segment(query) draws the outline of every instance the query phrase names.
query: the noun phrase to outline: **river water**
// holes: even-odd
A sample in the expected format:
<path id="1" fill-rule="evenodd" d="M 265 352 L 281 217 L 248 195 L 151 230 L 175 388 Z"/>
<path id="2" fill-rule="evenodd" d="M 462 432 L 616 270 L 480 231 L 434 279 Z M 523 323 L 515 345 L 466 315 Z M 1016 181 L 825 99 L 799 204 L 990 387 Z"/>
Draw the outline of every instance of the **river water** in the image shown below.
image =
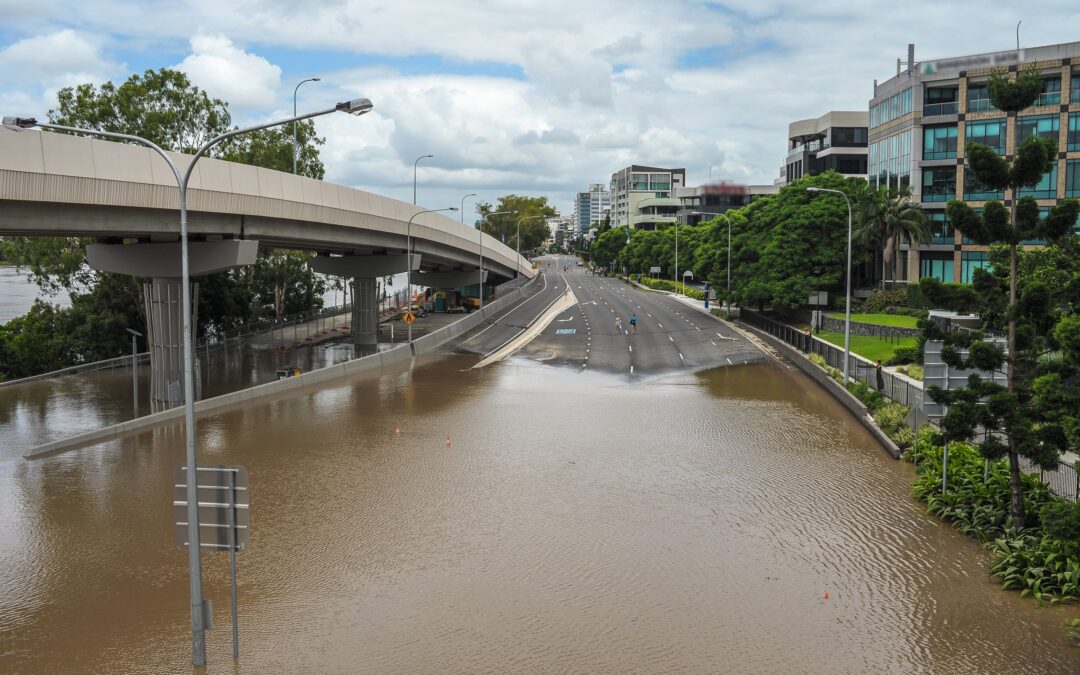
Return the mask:
<path id="1" fill-rule="evenodd" d="M 16 268 L 12 266 L 0 265 L 0 324 L 4 323 L 27 312 L 37 298 L 62 307 L 70 307 L 70 300 L 66 291 L 61 291 L 52 296 L 45 296 L 38 287 L 27 279 L 27 272 Z"/>
<path id="2" fill-rule="evenodd" d="M 239 556 L 241 659 L 235 668 L 230 654 L 227 555 L 204 554 L 206 592 L 215 602 L 215 628 L 209 632 L 209 672 L 585 672 L 1036 673 L 1077 672 L 1080 656 L 1068 647 L 1061 624 L 1077 611 L 1041 608 L 990 581 L 981 547 L 931 517 L 909 497 L 911 466 L 891 460 L 866 431 L 804 375 L 771 362 L 629 383 L 623 377 L 543 366 L 522 358 L 472 372 L 473 357 L 449 356 L 412 370 L 364 379 L 215 416 L 199 426 L 201 462 L 245 465 L 251 476 L 252 546 Z M 0 672 L 181 672 L 191 668 L 186 553 L 172 542 L 170 491 L 172 468 L 183 460 L 183 428 L 174 426 L 32 463 L 7 454 L 0 464 Z"/>

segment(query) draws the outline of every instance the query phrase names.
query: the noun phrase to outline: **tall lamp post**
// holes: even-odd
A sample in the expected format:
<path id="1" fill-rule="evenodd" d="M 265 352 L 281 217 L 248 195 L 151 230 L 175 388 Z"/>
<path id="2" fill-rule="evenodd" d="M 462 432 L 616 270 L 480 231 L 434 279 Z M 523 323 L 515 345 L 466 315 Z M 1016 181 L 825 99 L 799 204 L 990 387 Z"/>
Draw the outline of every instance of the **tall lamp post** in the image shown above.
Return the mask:
<path id="1" fill-rule="evenodd" d="M 731 290 L 731 220 L 723 213 L 713 213 L 693 211 L 686 214 L 692 216 L 698 216 L 721 217 L 727 222 L 727 282 L 726 309 L 729 313 L 731 309 L 730 300 Z"/>
<path id="2" fill-rule="evenodd" d="M 298 131 L 297 133 L 298 124 L 294 122 L 292 125 L 293 129 L 293 168 L 292 172 L 295 176 L 297 172 L 298 140 Z M 304 83 L 321 81 L 321 77 L 314 77 L 305 79 L 298 83 L 294 89 L 293 106 L 293 116 L 296 117 L 297 113 L 297 94 L 298 90 Z"/>
<path id="3" fill-rule="evenodd" d="M 533 215 L 531 216 L 525 216 L 517 220 L 516 250 L 517 252 L 517 276 L 520 277 L 521 270 L 520 265 L 520 229 L 522 221 L 541 218 L 545 218 L 548 216 L 540 215 Z"/>
<path id="4" fill-rule="evenodd" d="M 847 194 L 841 190 L 813 187 L 808 187 L 807 191 L 814 193 L 823 192 L 839 194 L 844 197 L 848 210 L 847 266 L 846 273 L 846 299 L 844 345 L 844 361 L 843 374 L 845 387 L 847 385 L 849 372 L 850 350 L 851 295 L 852 232 L 852 216 L 851 203 Z"/>
<path id="5" fill-rule="evenodd" d="M 423 214 L 450 211 L 458 211 L 457 207 L 449 207 L 440 209 L 421 210 L 416 213 L 409 219 L 407 227 L 407 254 L 406 258 L 407 266 L 407 311 L 412 311 L 412 293 L 411 270 L 412 266 L 411 259 L 412 252 L 411 233 L 411 224 L 416 217 Z M 408 343 L 412 344 L 412 327 L 411 322 L 407 324 Z"/>
<path id="6" fill-rule="evenodd" d="M 137 354 L 137 338 L 142 337 L 143 333 L 130 328 L 124 329 L 131 335 L 132 345 L 132 360 L 133 382 L 133 409 L 134 413 L 133 420 L 139 417 L 138 367 Z"/>
<path id="7" fill-rule="evenodd" d="M 476 193 L 471 193 L 463 196 L 461 202 L 460 215 L 460 219 L 463 224 L 464 221 L 464 202 L 466 198 L 478 196 Z"/>
<path id="8" fill-rule="evenodd" d="M 369 112 L 373 106 L 369 99 L 360 98 L 338 104 L 334 107 L 281 120 L 228 131 L 208 141 L 193 154 L 185 172 L 181 172 L 167 152 L 148 139 L 133 135 L 44 123 L 32 118 L 4 117 L 2 123 L 5 128 L 18 130 L 35 127 L 118 139 L 138 143 L 154 150 L 170 168 L 178 185 L 180 217 L 181 266 L 186 456 L 186 469 L 190 599 L 192 623 L 192 662 L 196 667 L 206 664 L 205 625 L 205 611 L 203 602 L 197 499 L 194 404 L 193 352 L 187 210 L 187 190 L 192 173 L 199 159 L 213 147 L 225 140 L 245 133 L 287 124 L 339 111 L 359 115 Z"/>
<path id="9" fill-rule="evenodd" d="M 482 311 L 483 305 L 483 288 L 484 282 L 483 271 L 484 273 L 483 262 L 483 224 L 489 218 L 496 215 L 505 215 L 513 213 L 512 211 L 501 211 L 485 214 L 482 219 L 479 228 L 480 234 L 480 274 L 481 276 L 479 292 L 480 290 L 480 308 Z"/>
<path id="10" fill-rule="evenodd" d="M 413 200 L 414 206 L 417 202 L 417 166 L 419 162 L 423 159 L 428 158 L 432 158 L 435 156 L 432 154 L 427 154 L 419 157 L 414 161 Z"/>

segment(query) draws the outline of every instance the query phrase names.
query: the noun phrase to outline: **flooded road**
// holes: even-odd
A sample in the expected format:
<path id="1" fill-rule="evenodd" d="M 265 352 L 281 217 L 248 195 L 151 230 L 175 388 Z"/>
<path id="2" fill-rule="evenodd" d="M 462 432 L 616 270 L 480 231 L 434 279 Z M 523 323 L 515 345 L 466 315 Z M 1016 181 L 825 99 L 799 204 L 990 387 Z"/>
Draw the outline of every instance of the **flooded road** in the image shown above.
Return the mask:
<path id="1" fill-rule="evenodd" d="M 862 428 L 805 376 L 771 362 L 631 382 L 613 375 L 544 366 L 522 357 L 478 371 L 464 371 L 476 357 L 451 356 L 409 372 L 381 376 L 219 415 L 200 425 L 200 461 L 246 465 L 251 475 L 252 547 L 239 556 L 241 672 L 874 672 L 1037 673 L 1076 672 L 1080 657 L 1067 646 L 1061 625 L 1070 611 L 1042 609 L 989 581 L 980 546 L 924 514 L 908 495 L 911 467 L 889 459 Z M 176 425 L 34 463 L 10 458 L 0 471 L 0 672 L 184 672 L 190 668 L 186 556 L 171 540 L 170 476 L 183 455 L 183 429 Z M 207 596 L 215 601 L 215 628 L 208 633 L 210 672 L 231 672 L 227 555 L 203 554 Z"/>
<path id="2" fill-rule="evenodd" d="M 70 307 L 70 299 L 66 291 L 60 291 L 56 295 L 48 296 L 44 295 L 39 287 L 27 279 L 28 271 L 24 268 L 20 269 L 13 266 L 0 265 L 0 324 L 5 323 L 13 318 L 25 314 L 31 307 L 35 299 L 39 298 L 46 302 L 63 307 Z"/>

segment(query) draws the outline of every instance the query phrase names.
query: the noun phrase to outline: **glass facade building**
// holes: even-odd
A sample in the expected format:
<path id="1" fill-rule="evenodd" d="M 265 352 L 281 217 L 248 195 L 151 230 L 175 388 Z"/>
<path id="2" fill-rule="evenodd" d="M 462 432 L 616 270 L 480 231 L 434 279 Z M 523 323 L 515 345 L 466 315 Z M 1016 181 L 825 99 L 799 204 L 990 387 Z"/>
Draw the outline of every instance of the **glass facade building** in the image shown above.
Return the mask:
<path id="1" fill-rule="evenodd" d="M 974 270 L 987 265 L 987 250 L 959 235 L 948 222 L 944 207 L 949 200 L 962 199 L 979 212 L 988 200 L 999 200 L 1009 207 L 1017 199 L 1028 196 L 1036 199 L 1044 216 L 1058 199 L 1080 196 L 1080 42 L 915 62 L 913 45 L 909 47 L 909 63 L 898 75 L 875 85 L 874 96 L 869 102 L 869 180 L 872 186 L 910 187 L 914 196 L 930 218 L 931 240 L 922 245 L 900 244 L 901 282 L 931 276 L 947 282 L 970 283 Z M 965 148 L 976 142 L 1011 160 L 1024 140 L 1030 137 L 1054 140 L 1059 152 L 1051 170 L 1034 186 L 1000 192 L 979 184 L 966 161 Z M 993 68 L 1014 72 L 1036 63 L 1041 77 L 1041 94 L 1028 109 L 1009 116 L 991 105 L 987 83 Z M 1033 241 L 1024 245 L 1039 245 L 1045 242 Z"/>

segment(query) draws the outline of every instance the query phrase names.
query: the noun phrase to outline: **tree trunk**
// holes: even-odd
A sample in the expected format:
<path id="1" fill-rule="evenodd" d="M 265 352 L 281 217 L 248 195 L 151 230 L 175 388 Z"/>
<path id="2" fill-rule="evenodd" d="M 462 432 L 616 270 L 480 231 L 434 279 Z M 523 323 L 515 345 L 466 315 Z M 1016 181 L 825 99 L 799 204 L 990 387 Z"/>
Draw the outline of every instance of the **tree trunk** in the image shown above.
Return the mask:
<path id="1" fill-rule="evenodd" d="M 1013 316 L 1017 299 L 1017 247 L 1016 243 L 1010 243 L 1010 318 L 1008 324 L 1007 348 L 1008 352 L 1007 362 L 1008 366 L 1007 381 L 1008 392 L 1013 392 L 1015 388 L 1016 334 L 1016 320 Z M 1019 467 L 1019 459 L 1011 436 L 1008 440 L 1009 451 L 1011 498 L 1013 525 L 1017 527 L 1024 527 L 1026 522 L 1022 483 Z M 1016 207 L 1015 203 L 1010 207 L 1013 226 L 1015 228 Z"/>

